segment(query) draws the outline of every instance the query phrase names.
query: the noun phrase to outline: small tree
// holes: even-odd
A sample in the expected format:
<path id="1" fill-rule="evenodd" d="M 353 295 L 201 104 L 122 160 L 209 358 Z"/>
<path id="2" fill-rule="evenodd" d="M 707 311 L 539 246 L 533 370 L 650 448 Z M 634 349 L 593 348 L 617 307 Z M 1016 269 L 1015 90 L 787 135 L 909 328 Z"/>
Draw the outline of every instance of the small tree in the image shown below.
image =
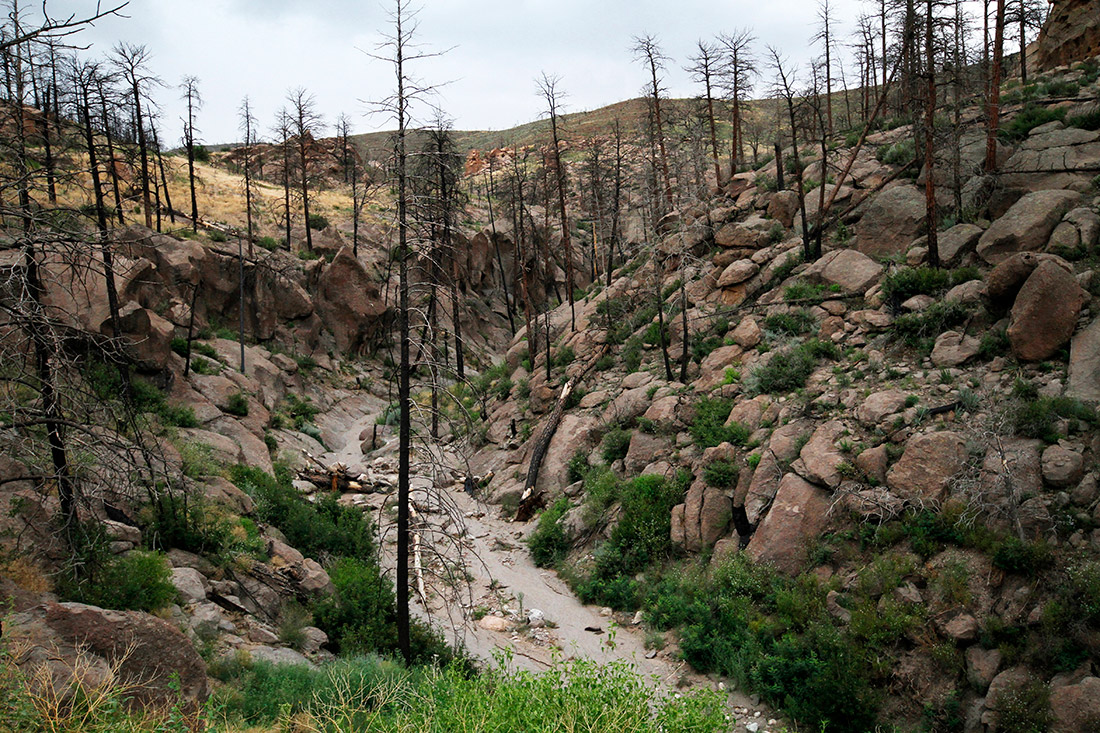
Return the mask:
<path id="1" fill-rule="evenodd" d="M 299 87 L 288 94 L 290 126 L 290 131 L 296 139 L 296 147 L 299 158 L 298 163 L 300 167 L 300 181 L 307 250 L 311 252 L 313 248 L 310 222 L 309 197 L 310 164 L 313 159 L 311 144 L 315 134 L 322 127 L 322 119 L 316 108 L 315 97 Z"/>

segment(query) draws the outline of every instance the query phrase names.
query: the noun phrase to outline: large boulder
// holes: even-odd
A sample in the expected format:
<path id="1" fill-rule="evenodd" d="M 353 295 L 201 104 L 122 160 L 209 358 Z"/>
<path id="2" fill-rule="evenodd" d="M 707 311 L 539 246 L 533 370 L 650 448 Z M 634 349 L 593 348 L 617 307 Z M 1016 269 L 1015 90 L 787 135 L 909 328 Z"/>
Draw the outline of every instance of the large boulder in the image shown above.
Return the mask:
<path id="1" fill-rule="evenodd" d="M 1014 253 L 1028 251 L 1040 251 L 1045 248 L 1053 231 L 1064 215 L 1080 201 L 1081 196 L 1078 192 L 1063 190 L 1044 190 L 1025 194 L 1004 215 L 997 219 L 981 237 L 977 246 L 977 253 L 988 263 L 996 265 Z"/>
<path id="2" fill-rule="evenodd" d="M 119 309 L 119 325 L 120 335 L 125 339 L 124 344 L 127 353 L 137 364 L 141 368 L 152 371 L 160 371 L 166 367 L 170 352 L 170 343 L 174 333 L 174 325 L 150 310 L 134 302 L 128 302 Z M 100 333 L 107 336 L 114 336 L 114 320 L 108 316 L 99 326 Z"/>
<path id="3" fill-rule="evenodd" d="M 1038 59 L 1040 68 L 1047 69 L 1069 65 L 1100 55 L 1100 15 L 1096 11 L 1095 0 L 1052 0 L 1049 14 L 1038 38 Z"/>
<path id="4" fill-rule="evenodd" d="M 846 293 L 863 294 L 877 282 L 883 271 L 883 267 L 862 252 L 850 249 L 839 249 L 828 253 L 812 264 L 803 275 L 812 281 L 833 285 L 839 285 Z"/>
<path id="5" fill-rule="evenodd" d="M 547 493 L 552 496 L 557 496 L 565 486 L 570 483 L 568 463 L 578 451 L 588 452 L 595 444 L 595 438 L 599 425 L 598 421 L 593 417 L 568 414 L 563 417 L 550 443 L 539 473 L 536 489 Z"/>
<path id="6" fill-rule="evenodd" d="M 840 421 L 830 421 L 820 425 L 800 452 L 802 467 L 800 472 L 806 479 L 814 483 L 836 488 L 842 482 L 839 467 L 846 460 L 836 444 L 840 437 L 848 431 Z"/>
<path id="7" fill-rule="evenodd" d="M 784 228 L 788 228 L 792 227 L 795 217 L 798 212 L 798 196 L 794 191 L 786 190 L 782 190 L 773 195 L 769 204 L 767 212 L 770 217 L 781 223 Z"/>
<path id="8" fill-rule="evenodd" d="M 108 610 L 77 603 L 48 603 L 8 617 L 4 622 L 5 640 L 11 649 L 19 650 L 17 665 L 34 683 L 50 685 L 58 699 L 63 701 L 74 695 L 73 684 L 78 682 L 88 688 L 120 683 L 128 687 L 128 696 L 133 705 L 169 705 L 177 703 L 181 697 L 192 703 L 201 703 L 207 696 L 206 666 L 189 639 L 172 624 L 146 613 Z"/>
<path id="9" fill-rule="evenodd" d="M 856 416 L 861 422 L 870 427 L 877 426 L 883 419 L 904 409 L 908 394 L 900 390 L 886 390 L 870 394 L 856 410 Z"/>
<path id="10" fill-rule="evenodd" d="M 930 357 L 934 365 L 938 367 L 952 367 L 961 365 L 976 356 L 980 351 L 981 344 L 979 339 L 954 331 L 947 331 L 938 336 Z"/>
<path id="11" fill-rule="evenodd" d="M 1051 729 L 1052 733 L 1077 733 L 1090 730 L 1095 731 L 1100 722 L 1100 678 L 1089 676 L 1075 684 L 1062 686 L 1053 690 L 1050 697 L 1050 704 L 1054 719 Z"/>
<path id="12" fill-rule="evenodd" d="M 938 248 L 941 263 L 945 266 L 955 266 L 962 263 L 966 256 L 973 252 L 983 232 L 981 228 L 973 224 L 961 223 L 938 235 Z"/>
<path id="13" fill-rule="evenodd" d="M 1011 319 L 1007 334 L 1015 355 L 1023 361 L 1040 361 L 1051 356 L 1070 339 L 1073 333 L 1078 315 L 1087 297 L 1071 271 L 1052 258 L 1039 263 L 1020 290 L 1011 311 Z"/>
<path id="14" fill-rule="evenodd" d="M 316 307 L 319 314 L 333 334 L 337 349 L 343 352 L 357 351 L 380 335 L 385 325 L 387 308 L 375 281 L 360 261 L 354 257 L 350 248 L 344 246 L 320 275 Z"/>
<path id="15" fill-rule="evenodd" d="M 903 455 L 887 474 L 887 486 L 896 494 L 905 499 L 938 501 L 943 498 L 951 478 L 961 471 L 965 464 L 966 454 L 963 437 L 955 432 L 935 432 L 915 436 L 907 442 Z"/>
<path id="16" fill-rule="evenodd" d="M 754 560 L 771 564 L 783 572 L 793 575 L 798 573 L 806 562 L 809 548 L 827 527 L 830 499 L 828 494 L 795 474 L 786 474 L 780 482 L 773 504 L 745 550 Z"/>
<path id="17" fill-rule="evenodd" d="M 1012 306 L 1020 289 L 1045 256 L 1030 252 L 1021 252 L 1010 256 L 1000 261 L 986 277 L 985 298 L 990 309 L 997 314 L 1007 312 Z"/>
<path id="18" fill-rule="evenodd" d="M 904 253 L 911 243 L 923 231 L 926 213 L 925 195 L 914 186 L 906 184 L 900 184 L 885 190 L 862 207 L 862 215 L 856 230 L 855 248 L 864 253 L 873 256 L 899 254 Z"/>
<path id="19" fill-rule="evenodd" d="M 1079 399 L 1091 401 L 1100 401 L 1100 318 L 1096 318 L 1089 326 L 1078 333 L 1072 340 L 1070 351 L 1068 395 Z"/>

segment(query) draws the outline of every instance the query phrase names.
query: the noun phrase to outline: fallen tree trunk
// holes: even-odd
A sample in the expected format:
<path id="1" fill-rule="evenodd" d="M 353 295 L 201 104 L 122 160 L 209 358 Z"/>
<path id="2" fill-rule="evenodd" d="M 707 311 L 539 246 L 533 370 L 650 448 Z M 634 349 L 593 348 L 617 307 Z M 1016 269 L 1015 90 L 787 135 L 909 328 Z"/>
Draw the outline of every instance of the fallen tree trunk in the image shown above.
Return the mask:
<path id="1" fill-rule="evenodd" d="M 569 397 L 598 360 L 607 353 L 609 346 L 605 345 L 597 351 L 577 374 L 565 383 L 547 423 L 535 443 L 523 491 L 514 521 L 527 522 L 545 502 L 544 492 L 535 491 L 540 469 L 551 442 L 562 419 Z"/>

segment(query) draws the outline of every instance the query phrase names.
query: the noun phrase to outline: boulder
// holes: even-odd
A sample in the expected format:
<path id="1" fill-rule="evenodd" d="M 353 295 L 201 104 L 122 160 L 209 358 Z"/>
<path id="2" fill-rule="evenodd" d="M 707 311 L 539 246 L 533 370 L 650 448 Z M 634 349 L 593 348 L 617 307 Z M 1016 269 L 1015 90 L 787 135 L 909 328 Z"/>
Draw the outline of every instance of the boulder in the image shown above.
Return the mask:
<path id="1" fill-rule="evenodd" d="M 360 261 L 354 257 L 350 248 L 345 246 L 338 252 L 333 260 L 322 272 L 319 279 L 316 306 L 318 313 L 335 338 L 337 349 L 342 352 L 354 352 L 368 344 L 381 334 L 385 327 L 387 308 L 375 281 Z"/>
<path id="2" fill-rule="evenodd" d="M 1058 445 L 1052 445 L 1042 452 L 1041 463 L 1043 479 L 1052 486 L 1058 488 L 1069 488 L 1077 485 L 1084 475 L 1084 460 L 1081 454 Z"/>
<path id="3" fill-rule="evenodd" d="M 783 227 L 788 229 L 792 227 L 795 217 L 799 210 L 798 197 L 795 191 L 783 190 L 775 193 L 770 200 L 767 211 L 769 217 L 779 222 Z"/>
<path id="4" fill-rule="evenodd" d="M 184 603 L 197 603 L 206 600 L 206 579 L 198 570 L 188 567 L 176 567 L 171 570 L 171 579 Z"/>
<path id="5" fill-rule="evenodd" d="M 595 444 L 595 433 L 600 424 L 594 417 L 565 414 L 551 441 L 541 467 L 536 488 L 540 491 L 545 491 L 551 496 L 557 496 L 564 487 L 570 483 L 568 476 L 568 463 L 578 451 L 588 452 Z"/>
<path id="6" fill-rule="evenodd" d="M 1081 196 L 1078 192 L 1063 190 L 1043 190 L 1026 194 L 984 232 L 977 246 L 977 253 L 989 264 L 998 264 L 1012 254 L 1027 251 L 1037 252 L 1045 248 L 1054 229 L 1066 213 L 1080 201 Z"/>
<path id="7" fill-rule="evenodd" d="M 923 231 L 926 213 L 924 194 L 914 186 L 907 184 L 899 184 L 885 190 L 860 207 L 862 215 L 856 228 L 855 249 L 872 256 L 898 254 L 904 253 L 911 243 Z"/>
<path id="8" fill-rule="evenodd" d="M 878 281 L 883 272 L 883 266 L 861 252 L 851 249 L 838 249 L 827 253 L 815 262 L 805 271 L 804 276 L 811 281 L 840 286 L 846 293 L 863 294 Z"/>
<path id="9" fill-rule="evenodd" d="M 768 240 L 768 231 L 753 229 L 737 223 L 729 223 L 724 225 L 715 232 L 714 239 L 717 245 L 726 248 L 751 249 L 758 249 L 764 246 Z"/>
<path id="10" fill-rule="evenodd" d="M 717 281 L 717 287 L 722 288 L 732 287 L 748 280 L 757 274 L 760 270 L 760 266 L 749 259 L 741 259 L 734 262 L 724 269 Z"/>
<path id="11" fill-rule="evenodd" d="M 1100 17 L 1092 0 L 1055 0 L 1051 6 L 1047 20 L 1040 33 L 1038 40 L 1038 64 L 1041 69 L 1048 70 L 1061 66 L 1067 66 L 1100 55 Z"/>
<path id="12" fill-rule="evenodd" d="M 4 624 L 5 641 L 12 649 L 21 649 L 17 665 L 30 678 L 52 686 L 58 701 L 70 700 L 76 681 L 90 688 L 117 681 L 128 686 L 128 696 L 133 705 L 173 705 L 181 698 L 193 704 L 201 703 L 207 696 L 206 666 L 189 639 L 169 622 L 142 612 L 107 610 L 79 603 L 47 603 L 6 617 Z M 112 679 L 111 667 L 116 667 L 117 678 Z"/>
<path id="13" fill-rule="evenodd" d="M 986 278 L 985 293 L 990 309 L 997 313 L 1006 312 L 1011 308 L 1020 289 L 1041 261 L 1042 256 L 1029 252 L 1025 252 L 1012 255 L 999 262 Z"/>
<path id="14" fill-rule="evenodd" d="M 956 642 L 971 642 L 976 639 L 980 628 L 978 621 L 970 614 L 962 612 L 938 624 L 942 634 Z"/>
<path id="15" fill-rule="evenodd" d="M 751 317 L 745 317 L 740 320 L 737 326 L 730 335 L 731 338 L 736 344 L 744 349 L 754 348 L 759 344 L 763 337 L 763 333 L 756 319 Z"/>
<path id="16" fill-rule="evenodd" d="M 624 467 L 628 475 L 635 475 L 641 473 L 644 468 L 658 458 L 662 457 L 667 451 L 669 444 L 667 438 L 657 435 L 652 435 L 636 429 L 631 436 L 628 452 L 624 459 Z"/>
<path id="17" fill-rule="evenodd" d="M 863 423 L 871 427 L 876 426 L 887 416 L 900 412 L 905 408 L 905 404 L 908 394 L 899 390 L 886 390 L 870 394 L 856 410 L 856 417 Z"/>
<path id="18" fill-rule="evenodd" d="M 855 457 L 854 464 L 863 474 L 881 484 L 885 483 L 889 459 L 886 445 L 884 444 L 863 451 Z"/>
<path id="19" fill-rule="evenodd" d="M 1002 659 L 1001 651 L 994 649 L 984 649 L 979 645 L 975 645 L 968 648 L 965 654 L 967 679 L 974 688 L 982 693 L 986 691 L 999 669 Z"/>
<path id="20" fill-rule="evenodd" d="M 804 469 L 801 473 L 808 481 L 834 488 L 841 484 L 841 476 L 838 470 L 839 465 L 845 462 L 845 458 L 835 444 L 847 431 L 844 424 L 838 421 L 830 421 L 819 426 L 801 451 L 800 456 Z"/>
<path id="21" fill-rule="evenodd" d="M 253 662 L 260 662 L 275 665 L 312 666 L 311 662 L 301 653 L 289 648 L 260 645 L 246 649 Z"/>
<path id="22" fill-rule="evenodd" d="M 755 533 L 746 549 L 752 559 L 773 565 L 781 571 L 791 575 L 797 574 L 806 562 L 808 551 L 827 526 L 830 501 L 828 494 L 795 474 L 786 474 L 780 481 L 774 502 Z"/>
<path id="23" fill-rule="evenodd" d="M 174 333 L 174 325 L 151 310 L 141 307 L 137 302 L 130 302 L 121 306 L 119 312 L 119 326 L 121 335 L 126 339 L 125 347 L 128 354 L 140 368 L 151 371 L 160 371 L 166 367 L 170 353 L 170 343 Z M 100 333 L 107 336 L 113 336 L 113 322 L 108 316 L 99 327 Z"/>
<path id="24" fill-rule="evenodd" d="M 975 249 L 983 232 L 982 228 L 973 224 L 961 223 L 938 235 L 938 247 L 941 264 L 948 267 L 960 265 Z"/>
<path id="25" fill-rule="evenodd" d="M 1086 328 L 1077 333 L 1071 343 L 1067 395 L 1079 399 L 1091 401 L 1100 401 L 1100 318 L 1097 318 Z"/>
<path id="26" fill-rule="evenodd" d="M 981 344 L 980 340 L 955 331 L 946 331 L 938 336 L 930 357 L 934 365 L 938 367 L 952 367 L 962 365 L 979 354 Z"/>
<path id="27" fill-rule="evenodd" d="M 935 432 L 915 436 L 907 442 L 903 455 L 887 474 L 887 486 L 896 494 L 904 499 L 940 501 L 944 496 L 949 482 L 964 466 L 966 458 L 963 436 L 953 432 Z"/>
<path id="28" fill-rule="evenodd" d="M 1052 260 L 1045 260 L 1037 265 L 1020 290 L 1010 313 L 1011 320 L 1007 333 L 1014 354 L 1023 361 L 1039 361 L 1050 357 L 1069 340 L 1073 333 L 1078 315 L 1087 297 L 1071 271 Z"/>
<path id="29" fill-rule="evenodd" d="M 1095 730 L 1100 721 L 1100 678 L 1089 676 L 1075 684 L 1062 686 L 1053 690 L 1050 697 L 1050 704 L 1054 719 L 1051 729 L 1052 733 L 1078 733 L 1082 731 Z"/>

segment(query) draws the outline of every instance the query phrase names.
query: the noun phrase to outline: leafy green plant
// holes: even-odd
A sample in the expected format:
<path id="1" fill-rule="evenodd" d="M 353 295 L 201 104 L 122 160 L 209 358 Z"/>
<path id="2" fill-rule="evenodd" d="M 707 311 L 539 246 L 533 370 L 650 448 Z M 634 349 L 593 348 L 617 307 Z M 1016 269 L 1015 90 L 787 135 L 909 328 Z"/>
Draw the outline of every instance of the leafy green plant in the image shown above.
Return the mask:
<path id="1" fill-rule="evenodd" d="M 1006 123 L 1002 124 L 998 131 L 998 137 L 1004 142 L 1011 143 L 1018 142 L 1026 138 L 1033 128 L 1057 120 L 1064 120 L 1066 113 L 1065 109 L 1052 108 L 1031 104 L 1027 104 L 1018 114 Z"/>
<path id="2" fill-rule="evenodd" d="M 817 326 L 816 321 L 812 314 L 807 309 L 798 309 L 785 313 L 779 313 L 771 315 L 765 318 L 764 323 L 765 330 L 788 335 L 801 335 L 815 330 Z"/>
<path id="3" fill-rule="evenodd" d="M 247 416 L 249 413 L 249 405 L 247 396 L 243 392 L 239 391 L 229 396 L 225 409 L 227 413 L 238 416 Z"/>
<path id="4" fill-rule="evenodd" d="M 543 512 L 534 531 L 527 540 L 533 562 L 539 567 L 555 567 L 564 559 L 568 550 L 568 542 L 560 521 L 570 507 L 570 503 L 567 497 L 561 497 L 549 508 Z"/>
<path id="5" fill-rule="evenodd" d="M 725 426 L 735 402 L 728 398 L 718 398 L 704 397 L 694 404 L 694 417 L 689 428 L 693 441 L 700 449 L 716 446 L 724 442 L 729 442 L 735 445 L 746 445 L 751 431 L 737 423 Z"/>
<path id="6" fill-rule="evenodd" d="M 328 219 L 323 215 L 314 213 L 310 215 L 308 222 L 309 229 L 317 230 L 319 231 L 328 228 L 330 223 Z"/>
<path id="7" fill-rule="evenodd" d="M 802 388 L 822 358 L 838 358 L 839 350 L 834 343 L 815 339 L 805 342 L 790 350 L 777 353 L 764 365 L 757 368 L 751 373 L 751 382 L 758 393 L 779 394 L 790 392 Z"/>
<path id="8" fill-rule="evenodd" d="M 703 471 L 703 479 L 710 486 L 715 488 L 726 489 L 733 488 L 736 484 L 739 472 L 739 467 L 732 461 L 725 459 L 721 459 L 712 462 L 706 466 Z"/>
<path id="9" fill-rule="evenodd" d="M 619 427 L 612 427 L 604 436 L 601 443 L 602 447 L 601 455 L 604 461 L 610 464 L 618 460 L 625 458 L 629 449 L 631 437 L 631 431 Z"/>

